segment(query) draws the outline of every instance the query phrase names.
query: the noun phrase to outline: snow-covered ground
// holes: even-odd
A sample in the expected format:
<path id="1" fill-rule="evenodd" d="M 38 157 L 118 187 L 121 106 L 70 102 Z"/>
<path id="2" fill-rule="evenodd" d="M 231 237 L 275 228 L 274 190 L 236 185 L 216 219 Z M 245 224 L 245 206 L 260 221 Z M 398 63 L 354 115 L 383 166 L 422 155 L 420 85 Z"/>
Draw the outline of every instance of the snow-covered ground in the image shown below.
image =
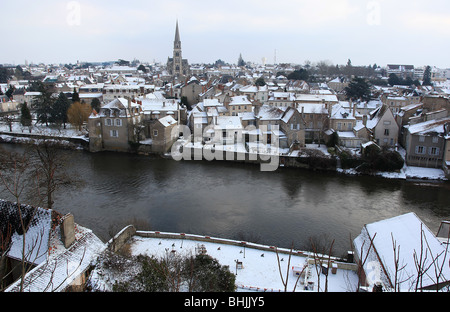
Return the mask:
<path id="1" fill-rule="evenodd" d="M 218 260 L 221 265 L 227 265 L 232 273 L 236 275 L 236 281 L 237 291 L 252 292 L 284 292 L 284 287 L 280 274 L 276 252 L 272 247 L 246 243 L 246 247 L 227 244 L 231 240 L 220 240 L 226 243 L 220 243 L 218 238 L 211 241 L 200 241 L 187 239 L 196 235 L 161 233 L 181 237 L 179 238 L 154 238 L 139 236 L 134 236 L 130 242 L 130 250 L 133 257 L 140 254 L 159 257 L 164 257 L 173 253 L 181 255 L 196 255 L 202 246 L 207 254 Z M 281 251 L 290 252 L 285 249 L 279 249 L 280 266 L 283 278 L 288 280 L 287 292 L 324 291 L 325 287 L 325 275 L 321 273 L 321 267 L 318 274 L 317 273 L 313 255 L 294 251 L 289 264 L 289 254 L 280 253 Z M 348 263 L 341 263 L 334 275 L 329 269 L 327 288 L 329 292 L 348 292 L 357 290 L 358 279 L 356 272 L 347 268 Z M 100 289 L 109 290 L 114 282 L 105 272 L 98 274 L 94 273 L 91 279 Z M 302 269 L 306 264 L 305 277 L 298 278 L 294 271 L 298 268 Z M 242 268 L 237 268 L 237 262 L 242 262 Z M 256 246 L 263 247 L 268 250 L 253 248 Z M 329 261 L 327 257 L 323 262 Z M 320 286 L 318 280 L 318 275 L 320 278 Z M 307 284 L 309 289 L 304 289 Z"/>
<path id="2" fill-rule="evenodd" d="M 66 130 L 62 127 L 59 129 L 55 127 L 47 126 L 40 124 L 33 124 L 31 127 L 31 133 L 28 127 L 24 127 L 18 122 L 12 122 L 12 132 L 8 125 L 3 122 L 0 122 L 0 132 L 4 132 L 6 136 L 6 133 L 22 134 L 27 135 L 42 135 L 58 137 L 69 138 L 85 138 L 87 132 L 84 128 L 80 131 L 75 127 L 70 124 L 66 123 Z"/>

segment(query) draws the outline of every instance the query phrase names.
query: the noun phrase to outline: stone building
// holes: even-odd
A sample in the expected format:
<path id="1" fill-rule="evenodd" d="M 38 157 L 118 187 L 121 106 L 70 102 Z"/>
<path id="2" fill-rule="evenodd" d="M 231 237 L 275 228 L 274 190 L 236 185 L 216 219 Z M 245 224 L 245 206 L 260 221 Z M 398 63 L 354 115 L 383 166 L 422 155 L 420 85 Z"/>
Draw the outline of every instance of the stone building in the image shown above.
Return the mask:
<path id="1" fill-rule="evenodd" d="M 120 151 L 125 152 L 129 150 L 130 146 L 129 142 L 137 142 L 135 135 L 137 131 L 136 127 L 140 125 L 142 121 L 142 110 L 141 105 L 134 103 L 129 99 L 117 98 L 102 107 L 98 113 L 94 111 L 90 117 L 88 123 L 89 127 L 90 149 L 91 152 L 106 151 Z"/>

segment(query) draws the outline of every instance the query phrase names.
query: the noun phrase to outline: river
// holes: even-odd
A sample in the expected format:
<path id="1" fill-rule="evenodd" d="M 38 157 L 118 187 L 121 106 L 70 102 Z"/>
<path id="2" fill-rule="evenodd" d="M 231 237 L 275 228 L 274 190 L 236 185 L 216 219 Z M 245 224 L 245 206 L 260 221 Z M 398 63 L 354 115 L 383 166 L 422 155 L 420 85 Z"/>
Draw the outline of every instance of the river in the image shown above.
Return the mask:
<path id="1" fill-rule="evenodd" d="M 450 182 L 415 182 L 367 176 L 348 176 L 333 172 L 323 172 L 281 167 L 275 172 L 261 172 L 259 166 L 232 162 L 178 161 L 151 156 L 104 152 L 95 154 L 83 151 L 63 151 L 67 157 L 66 172 L 80 182 L 56 190 L 54 209 L 62 213 L 72 213 L 77 223 L 93 230 L 102 240 L 106 241 L 128 223 L 136 223 L 144 229 L 204 235 L 257 242 L 262 244 L 289 247 L 293 244 L 295 249 L 310 250 L 310 238 L 319 238 L 328 244 L 335 239 L 333 254 L 340 256 L 351 250 L 351 240 L 359 234 L 364 224 L 373 222 L 410 212 L 415 212 L 435 234 L 442 219 L 450 220 Z M 1 144 L 2 149 L 22 151 L 21 145 Z M 7 194 L 3 193 L 3 198 L 8 199 Z"/>

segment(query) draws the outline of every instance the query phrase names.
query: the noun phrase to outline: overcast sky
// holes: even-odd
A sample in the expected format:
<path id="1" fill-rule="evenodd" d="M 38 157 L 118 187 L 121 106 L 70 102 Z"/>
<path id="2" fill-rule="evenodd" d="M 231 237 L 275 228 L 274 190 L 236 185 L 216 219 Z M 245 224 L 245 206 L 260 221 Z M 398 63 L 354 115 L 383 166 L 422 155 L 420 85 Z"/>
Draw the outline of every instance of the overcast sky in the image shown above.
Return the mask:
<path id="1" fill-rule="evenodd" d="M 211 63 L 219 59 L 236 64 L 241 52 L 245 61 L 274 63 L 276 54 L 277 63 L 287 62 L 301 64 L 326 60 L 334 64 L 345 64 L 349 58 L 354 65 L 367 65 L 375 63 L 382 66 L 392 63 L 410 64 L 418 66 L 430 65 L 450 69 L 450 1 L 446 0 L 314 0 L 229 0 L 225 1 L 203 0 L 130 0 L 124 1 L 88 0 L 72 1 L 50 0 L 31 1 L 15 0 L 1 3 L 2 16 L 1 21 L 3 40 L 0 56 L 0 63 L 24 64 L 25 60 L 36 63 L 74 63 L 78 61 L 112 61 L 120 59 L 131 60 L 135 58 L 143 62 L 166 62 L 168 57 L 172 55 L 176 20 L 178 19 L 184 57 L 191 63 Z"/>

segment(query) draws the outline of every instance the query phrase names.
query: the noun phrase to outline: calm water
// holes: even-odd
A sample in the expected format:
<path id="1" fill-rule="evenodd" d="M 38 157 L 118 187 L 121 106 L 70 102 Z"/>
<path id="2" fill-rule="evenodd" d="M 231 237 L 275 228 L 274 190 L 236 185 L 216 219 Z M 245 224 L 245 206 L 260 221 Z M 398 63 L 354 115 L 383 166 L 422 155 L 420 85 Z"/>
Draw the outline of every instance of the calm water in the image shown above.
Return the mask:
<path id="1" fill-rule="evenodd" d="M 350 240 L 359 234 L 365 224 L 413 211 L 436 233 L 441 220 L 450 218 L 450 183 L 422 183 L 401 181 L 370 177 L 359 177 L 289 168 L 280 168 L 274 172 L 261 172 L 259 166 L 225 162 L 189 161 L 178 162 L 154 157 L 114 153 L 67 152 L 67 172 L 82 183 L 57 190 L 54 208 L 62 213 L 73 212 L 77 223 L 90 228 L 105 241 L 127 224 L 135 220 L 145 224 L 153 230 L 179 232 L 253 241 L 264 244 L 288 247 L 293 243 L 295 248 L 309 250 L 310 237 L 323 237 L 328 241 L 335 240 L 334 254 L 341 255 L 351 248 Z M 3 149 L 19 151 L 24 148 L 16 145 L 1 145 Z"/>

